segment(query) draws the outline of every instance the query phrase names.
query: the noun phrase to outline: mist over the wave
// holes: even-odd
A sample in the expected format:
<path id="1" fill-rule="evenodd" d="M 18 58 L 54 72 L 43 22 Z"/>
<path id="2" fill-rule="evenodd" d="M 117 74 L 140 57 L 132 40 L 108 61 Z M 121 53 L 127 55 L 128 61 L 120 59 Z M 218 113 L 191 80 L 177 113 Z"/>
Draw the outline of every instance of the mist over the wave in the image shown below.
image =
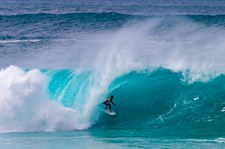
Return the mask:
<path id="1" fill-rule="evenodd" d="M 1 66 L 4 67 L 13 64 L 23 68 L 64 68 L 94 70 L 116 76 L 115 72 L 122 73 L 134 69 L 152 67 L 162 67 L 170 69 L 174 71 L 183 71 L 188 80 L 192 82 L 196 80 L 207 80 L 224 72 L 224 65 L 225 65 L 223 57 L 224 53 L 224 27 L 216 25 L 208 25 L 203 22 L 197 22 L 189 18 L 173 16 L 175 17 L 155 17 L 147 19 L 136 19 L 129 21 L 119 28 L 113 30 L 81 32 L 73 32 L 62 35 L 62 37 L 68 37 L 63 39 L 52 39 L 35 41 L 36 44 L 41 44 L 41 42 L 49 42 L 49 44 L 45 44 L 35 50 L 29 49 L 29 54 L 26 50 L 13 60 L 14 53 L 6 53 L 1 60 Z M 17 44 L 12 43 L 8 43 L 4 42 L 5 46 L 17 46 Z M 13 42 L 25 42 L 22 40 L 13 40 Z M 28 44 L 35 40 L 25 40 Z"/>

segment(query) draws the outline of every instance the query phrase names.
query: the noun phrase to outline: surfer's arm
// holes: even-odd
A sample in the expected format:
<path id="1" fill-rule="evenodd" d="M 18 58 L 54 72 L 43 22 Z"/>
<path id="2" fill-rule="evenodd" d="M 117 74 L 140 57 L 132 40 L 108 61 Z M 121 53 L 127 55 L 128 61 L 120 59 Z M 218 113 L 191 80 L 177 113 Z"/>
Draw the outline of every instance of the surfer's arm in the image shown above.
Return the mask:
<path id="1" fill-rule="evenodd" d="M 115 103 L 114 105 L 113 101 L 110 102 L 115 106 Z"/>

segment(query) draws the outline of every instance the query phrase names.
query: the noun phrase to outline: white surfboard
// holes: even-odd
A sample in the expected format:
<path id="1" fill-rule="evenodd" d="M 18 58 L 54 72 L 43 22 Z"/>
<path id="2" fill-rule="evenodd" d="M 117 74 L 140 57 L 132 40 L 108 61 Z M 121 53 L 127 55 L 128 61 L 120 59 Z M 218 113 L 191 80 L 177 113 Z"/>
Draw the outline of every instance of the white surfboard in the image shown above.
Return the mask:
<path id="1" fill-rule="evenodd" d="M 116 112 L 112 111 L 111 112 L 107 109 L 103 109 L 104 112 L 109 115 L 116 115 Z"/>

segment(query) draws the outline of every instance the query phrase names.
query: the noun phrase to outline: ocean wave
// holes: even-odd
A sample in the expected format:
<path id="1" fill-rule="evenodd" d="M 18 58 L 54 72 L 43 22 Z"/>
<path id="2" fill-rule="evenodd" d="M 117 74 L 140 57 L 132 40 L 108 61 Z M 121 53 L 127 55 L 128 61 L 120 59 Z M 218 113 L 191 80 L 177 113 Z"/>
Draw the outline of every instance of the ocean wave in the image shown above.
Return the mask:
<path id="1" fill-rule="evenodd" d="M 67 69 L 59 70 L 30 70 L 24 71 L 14 65 L 0 71 L 0 76 L 2 92 L 0 96 L 1 109 L 0 132 L 17 132 L 40 131 L 70 131 L 90 128 L 104 128 L 110 125 L 115 129 L 122 129 L 137 130 L 145 128 L 145 131 L 156 129 L 168 129 L 176 127 L 184 127 L 190 130 L 196 130 L 201 125 L 216 131 L 220 128 L 224 128 L 224 112 L 222 110 L 225 105 L 224 86 L 225 79 L 224 74 L 206 82 L 196 82 L 189 84 L 182 81 L 183 77 L 181 73 L 162 68 L 158 68 L 154 70 L 136 70 L 115 76 L 107 81 L 102 77 L 91 71 L 76 71 Z M 103 113 L 100 105 L 108 95 L 114 95 L 114 102 L 117 106 L 112 108 L 117 113 L 116 117 L 112 117 Z M 116 123 L 112 122 L 116 120 Z"/>

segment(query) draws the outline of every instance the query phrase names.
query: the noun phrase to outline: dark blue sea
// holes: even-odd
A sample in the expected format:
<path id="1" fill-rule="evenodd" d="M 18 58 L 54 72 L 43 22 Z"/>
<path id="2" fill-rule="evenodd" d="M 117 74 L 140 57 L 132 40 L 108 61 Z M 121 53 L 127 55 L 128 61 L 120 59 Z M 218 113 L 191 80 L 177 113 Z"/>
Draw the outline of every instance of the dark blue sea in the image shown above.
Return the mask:
<path id="1" fill-rule="evenodd" d="M 225 1 L 219 0 L 87 0 L 35 0 L 31 1 L 23 0 L 0 0 L 0 149 L 86 149 L 162 148 L 225 148 Z M 117 114 L 112 116 L 103 112 L 102 102 L 113 94 L 115 105 L 111 107 Z"/>

